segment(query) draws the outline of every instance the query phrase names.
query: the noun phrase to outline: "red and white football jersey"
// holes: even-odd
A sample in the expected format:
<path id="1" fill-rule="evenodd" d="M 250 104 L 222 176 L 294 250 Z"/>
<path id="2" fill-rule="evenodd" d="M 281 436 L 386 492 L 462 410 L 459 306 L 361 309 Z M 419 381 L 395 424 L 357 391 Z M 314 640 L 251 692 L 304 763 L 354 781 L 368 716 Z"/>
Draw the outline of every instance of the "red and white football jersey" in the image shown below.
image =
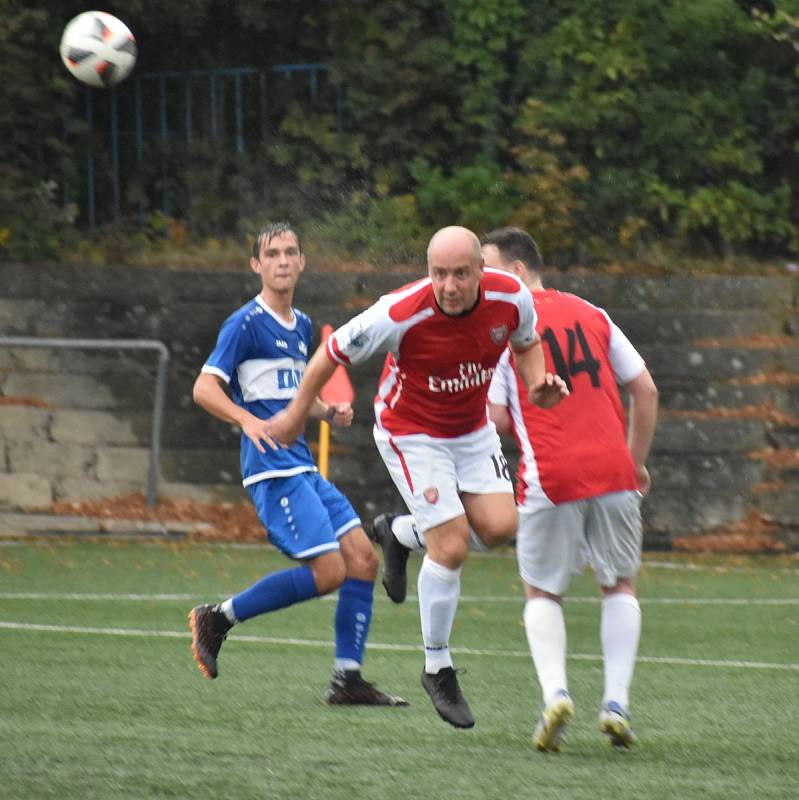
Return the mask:
<path id="1" fill-rule="evenodd" d="M 529 346 L 535 339 L 535 310 L 529 290 L 514 275 L 486 268 L 481 280 L 479 303 L 462 316 L 448 316 L 437 307 L 430 278 L 410 284 L 382 297 L 372 306 L 335 331 L 327 340 L 327 354 L 334 362 L 347 365 L 361 363 L 377 352 L 388 352 L 374 402 L 377 425 L 392 435 L 425 434 L 435 438 L 450 438 L 468 434 L 487 424 L 487 391 L 498 361 L 509 342 L 522 348 Z"/>
<path id="2" fill-rule="evenodd" d="M 570 395 L 548 410 L 531 405 L 508 352 L 503 355 L 490 388 L 488 401 L 509 407 L 514 433 L 520 453 L 516 491 L 519 506 L 531 511 L 565 502 L 599 496 L 613 492 L 638 489 L 637 474 L 626 441 L 626 419 L 617 384 L 629 382 L 645 369 L 645 362 L 622 332 L 603 310 L 574 295 L 550 289 L 533 293 L 537 317 L 537 331 L 543 342 L 547 371 L 559 374 L 570 388 Z"/>

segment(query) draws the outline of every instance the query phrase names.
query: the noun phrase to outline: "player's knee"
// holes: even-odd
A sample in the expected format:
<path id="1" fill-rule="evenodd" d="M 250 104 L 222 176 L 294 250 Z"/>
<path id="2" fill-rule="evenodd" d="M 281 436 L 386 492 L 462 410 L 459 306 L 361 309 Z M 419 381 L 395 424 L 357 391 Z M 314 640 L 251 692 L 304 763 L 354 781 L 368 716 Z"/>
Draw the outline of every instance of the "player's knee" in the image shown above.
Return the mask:
<path id="1" fill-rule="evenodd" d="M 557 603 L 563 605 L 563 595 L 554 594 L 545 590 L 529 584 L 525 582 L 524 584 L 527 600 L 547 599 Z"/>
<path id="2" fill-rule="evenodd" d="M 365 555 L 363 565 L 364 579 L 370 580 L 374 580 L 377 574 L 379 566 L 379 559 L 374 549 L 369 549 Z"/>
<path id="3" fill-rule="evenodd" d="M 511 540 L 512 536 L 507 535 L 504 531 L 487 531 L 479 534 L 480 541 L 484 543 L 486 547 L 492 549 L 506 543 Z"/>
<path id="4" fill-rule="evenodd" d="M 512 520 L 482 526 L 481 530 L 475 532 L 479 538 L 488 548 L 492 548 L 506 544 L 514 539 L 516 535 L 517 529 L 516 523 Z"/>
<path id="5" fill-rule="evenodd" d="M 339 552 L 333 552 L 319 557 L 312 562 L 311 566 L 317 591 L 319 595 L 327 594 L 339 588 L 346 576 L 346 566 L 343 558 Z"/>
<path id="6" fill-rule="evenodd" d="M 379 559 L 374 549 L 370 543 L 370 547 L 360 548 L 350 555 L 347 561 L 346 570 L 348 576 L 368 581 L 374 581 L 377 575 L 379 564 Z"/>
<path id="7" fill-rule="evenodd" d="M 344 581 L 346 574 L 343 562 L 334 569 L 328 569 L 321 574 L 315 577 L 317 588 L 319 595 L 325 595 L 338 589 Z"/>
<path id="8" fill-rule="evenodd" d="M 615 594 L 628 594 L 634 596 L 636 595 L 635 581 L 635 577 L 621 577 L 623 578 L 618 578 L 615 584 L 611 586 L 600 586 L 603 595 L 608 596 Z"/>
<path id="9" fill-rule="evenodd" d="M 485 503 L 479 504 L 473 503 L 470 507 L 469 519 L 473 532 L 486 547 L 491 548 L 510 542 L 515 538 L 517 532 L 519 519 L 517 510 L 512 495 L 504 495 L 499 497 L 495 496 L 490 504 Z"/>
<path id="10" fill-rule="evenodd" d="M 467 558 L 469 549 L 468 541 L 460 537 L 452 536 L 436 542 L 435 547 L 431 546 L 428 547 L 428 553 L 432 560 L 445 566 L 451 569 L 455 569 L 461 565 Z"/>
<path id="11" fill-rule="evenodd" d="M 341 538 L 341 553 L 346 565 L 346 576 L 373 582 L 377 574 L 379 566 L 379 560 L 374 545 L 369 539 L 362 528 L 356 528 Z"/>

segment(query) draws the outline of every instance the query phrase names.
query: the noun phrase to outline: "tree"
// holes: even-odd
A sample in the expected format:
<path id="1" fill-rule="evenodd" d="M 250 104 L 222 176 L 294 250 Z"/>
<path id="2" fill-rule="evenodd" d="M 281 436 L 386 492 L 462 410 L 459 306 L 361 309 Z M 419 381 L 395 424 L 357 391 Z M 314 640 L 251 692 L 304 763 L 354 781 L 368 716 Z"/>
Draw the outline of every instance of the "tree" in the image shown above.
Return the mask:
<path id="1" fill-rule="evenodd" d="M 7 0 L 4 12 L 0 17 L 0 72 L 3 76 L 3 96 L 0 108 L 0 245 L 7 256 L 29 260 L 58 252 L 61 233 L 70 226 L 74 210 L 64 202 L 63 188 L 75 176 L 76 166 L 65 143 L 66 137 L 80 126 L 70 112 L 71 80 L 57 58 L 60 27 L 49 10 L 30 7 L 16 0 Z"/>
<path id="2" fill-rule="evenodd" d="M 541 101 L 527 121 L 561 133 L 568 144 L 568 161 L 587 166 L 592 178 L 578 193 L 584 207 L 577 217 L 584 236 L 613 240 L 631 219 L 644 217 L 644 236 L 686 237 L 695 244 L 708 240 L 721 250 L 760 243 L 781 250 L 795 243 L 797 142 L 799 101 L 796 78 L 796 53 L 788 43 L 777 41 L 762 22 L 763 12 L 756 14 L 729 0 L 708 0 L 702 3 L 675 2 L 654 6 L 645 0 L 628 0 L 598 4 L 585 0 L 575 0 L 566 14 L 525 55 L 523 68 L 532 95 Z"/>

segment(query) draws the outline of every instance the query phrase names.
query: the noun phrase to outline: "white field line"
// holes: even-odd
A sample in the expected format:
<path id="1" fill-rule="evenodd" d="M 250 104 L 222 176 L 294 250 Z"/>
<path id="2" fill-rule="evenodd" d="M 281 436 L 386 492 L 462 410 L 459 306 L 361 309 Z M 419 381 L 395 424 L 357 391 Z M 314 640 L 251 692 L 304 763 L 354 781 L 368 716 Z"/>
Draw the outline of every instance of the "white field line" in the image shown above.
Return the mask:
<path id="1" fill-rule="evenodd" d="M 661 569 L 665 570 L 711 572 L 719 574 L 745 574 L 766 571 L 772 574 L 788 574 L 799 575 L 799 568 L 785 567 L 775 567 L 765 563 L 748 566 L 700 563 L 688 561 L 660 561 L 649 558 L 647 553 L 642 553 L 642 569 Z M 169 542 L 146 540 L 131 542 L 131 546 L 146 548 L 185 547 L 224 550 L 251 550 L 267 552 L 279 552 L 275 547 L 267 542 L 261 543 L 233 542 L 209 542 L 188 545 L 177 542 Z M 30 539 L 3 539 L 0 533 L 0 547 L 19 547 L 44 546 L 50 548 L 58 546 L 71 547 L 84 543 L 66 535 L 62 538 Z M 472 552 L 469 558 L 485 558 L 516 559 L 515 549 L 509 547 L 486 552 Z M 118 540 L 102 540 L 90 543 L 100 546 L 110 544 L 119 545 Z"/>
<path id="2" fill-rule="evenodd" d="M 0 621 L 0 629 L 50 633 L 154 638 L 191 639 L 191 634 L 186 631 L 152 630 L 129 628 L 106 628 Z M 646 663 L 679 666 L 795 671 L 799 672 L 799 663 L 783 663 L 752 661 L 708 659 L 696 659 L 671 657 L 638 656 L 637 663 Z M 246 635 L 234 635 L 231 640 L 257 644 L 331 648 L 332 641 Z M 462 648 L 452 648 L 454 654 L 494 657 L 529 658 L 529 652 L 521 651 Z M 417 653 L 422 649 L 419 644 L 377 643 L 369 642 L 367 649 L 374 650 Z M 602 662 L 600 654 L 569 654 L 571 660 Z"/>
<path id="3" fill-rule="evenodd" d="M 646 559 L 646 554 L 642 554 L 641 569 L 658 569 L 680 571 L 712 572 L 718 574 L 749 574 L 754 572 L 765 571 L 776 574 L 794 574 L 799 575 L 799 569 L 787 567 L 774 567 L 764 563 L 760 565 L 743 566 L 737 565 L 705 564 L 687 561 L 683 562 L 654 561 Z"/>
<path id="4" fill-rule="evenodd" d="M 173 602 L 171 601 L 199 602 L 200 598 L 195 594 L 183 593 L 53 593 L 28 592 L 0 592 L 0 600 L 22 601 L 26 600 L 35 601 L 57 600 L 62 601 Z M 768 606 L 792 606 L 799 605 L 799 597 L 775 598 L 744 598 L 740 597 L 726 598 L 701 598 L 643 597 L 638 600 L 643 605 L 695 605 Z M 524 603 L 524 597 L 509 595 L 499 596 L 463 595 L 460 599 L 460 603 L 474 603 L 509 604 Z M 598 596 L 567 596 L 566 603 L 599 604 L 602 599 Z M 327 601 L 337 601 L 337 594 L 331 594 L 320 598 Z M 221 594 L 212 599 L 225 600 L 230 594 Z M 417 596 L 409 593 L 407 600 L 417 602 Z"/>

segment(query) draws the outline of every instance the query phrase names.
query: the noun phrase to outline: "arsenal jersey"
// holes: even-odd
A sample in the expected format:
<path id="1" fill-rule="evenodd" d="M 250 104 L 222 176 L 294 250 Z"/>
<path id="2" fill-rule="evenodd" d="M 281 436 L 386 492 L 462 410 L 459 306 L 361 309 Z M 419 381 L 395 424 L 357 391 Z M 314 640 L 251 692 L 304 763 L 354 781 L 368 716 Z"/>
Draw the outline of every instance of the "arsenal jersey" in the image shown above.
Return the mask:
<path id="1" fill-rule="evenodd" d="M 376 425 L 391 435 L 425 434 L 435 438 L 451 438 L 467 434 L 487 424 L 487 391 L 498 361 L 509 342 L 523 349 L 534 342 L 536 313 L 529 290 L 514 275 L 486 268 L 480 283 L 478 303 L 463 315 L 451 316 L 443 313 L 435 301 L 431 279 L 425 278 L 382 297 L 372 306 L 335 331 L 327 340 L 327 354 L 334 362 L 347 365 L 360 363 L 379 351 L 387 353 L 375 401 Z"/>
<path id="2" fill-rule="evenodd" d="M 626 419 L 617 384 L 629 382 L 645 369 L 645 363 L 626 337 L 603 310 L 574 295 L 550 289 L 533 293 L 537 315 L 537 331 L 543 342 L 547 372 L 558 373 L 570 389 L 570 395 L 549 410 L 532 406 L 513 364 L 512 354 L 506 353 L 500 362 L 490 388 L 488 401 L 509 407 L 514 434 L 520 453 L 516 490 L 518 506 L 531 510 L 619 491 L 638 489 L 637 473 L 626 442 Z"/>

